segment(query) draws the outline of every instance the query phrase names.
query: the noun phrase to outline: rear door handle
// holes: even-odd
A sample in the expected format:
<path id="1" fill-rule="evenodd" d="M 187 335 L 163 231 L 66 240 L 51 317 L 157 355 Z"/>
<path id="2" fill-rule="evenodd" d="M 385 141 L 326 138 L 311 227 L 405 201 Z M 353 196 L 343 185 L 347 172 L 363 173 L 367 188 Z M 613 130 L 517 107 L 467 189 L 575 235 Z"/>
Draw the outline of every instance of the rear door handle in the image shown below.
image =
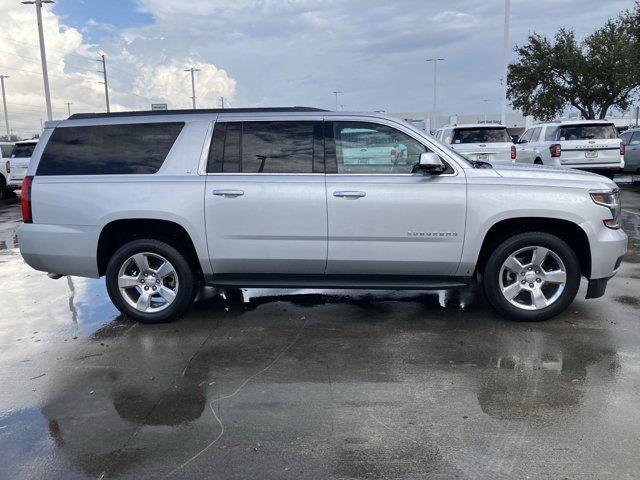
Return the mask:
<path id="1" fill-rule="evenodd" d="M 335 197 L 358 198 L 365 197 L 367 193 L 360 191 L 335 191 L 333 194 L 334 198 Z"/>
<path id="2" fill-rule="evenodd" d="M 213 195 L 227 197 L 236 197 L 244 195 L 244 191 L 240 190 L 226 190 L 222 189 L 220 190 L 213 190 Z"/>

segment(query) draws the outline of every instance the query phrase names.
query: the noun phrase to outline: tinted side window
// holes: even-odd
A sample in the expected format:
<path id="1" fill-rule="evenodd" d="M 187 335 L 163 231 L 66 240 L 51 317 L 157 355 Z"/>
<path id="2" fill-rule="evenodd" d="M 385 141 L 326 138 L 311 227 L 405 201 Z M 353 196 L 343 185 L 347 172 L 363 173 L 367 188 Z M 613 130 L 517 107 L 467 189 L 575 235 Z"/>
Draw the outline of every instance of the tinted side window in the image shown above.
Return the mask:
<path id="1" fill-rule="evenodd" d="M 528 143 L 530 139 L 532 134 L 532 130 L 530 129 L 526 131 L 525 131 L 518 141 L 520 144 Z"/>
<path id="2" fill-rule="evenodd" d="M 556 127 L 547 127 L 545 131 L 545 141 L 555 141 L 557 140 L 558 128 Z"/>
<path id="3" fill-rule="evenodd" d="M 530 142 L 535 142 L 539 140 L 540 133 L 541 131 L 541 127 L 538 127 L 533 129 Z"/>
<path id="4" fill-rule="evenodd" d="M 13 145 L 0 145 L 1 156 L 4 157 L 10 157 L 13 149 Z"/>
<path id="5" fill-rule="evenodd" d="M 324 152 L 321 122 L 303 121 L 276 121 L 272 122 L 222 122 L 215 125 L 209 157 L 207 172 L 212 173 L 324 173 Z"/>
<path id="6" fill-rule="evenodd" d="M 15 144 L 12 150 L 11 156 L 14 158 L 27 158 L 31 157 L 36 146 L 35 142 L 34 144 L 29 144 Z"/>
<path id="7" fill-rule="evenodd" d="M 167 123 L 130 124 L 56 128 L 47 143 L 38 167 L 37 175 L 88 175 L 111 174 L 153 174 L 159 170 L 184 125 L 182 122 Z"/>
<path id="8" fill-rule="evenodd" d="M 640 143 L 640 131 L 635 131 L 629 143 L 629 145 L 639 145 Z"/>

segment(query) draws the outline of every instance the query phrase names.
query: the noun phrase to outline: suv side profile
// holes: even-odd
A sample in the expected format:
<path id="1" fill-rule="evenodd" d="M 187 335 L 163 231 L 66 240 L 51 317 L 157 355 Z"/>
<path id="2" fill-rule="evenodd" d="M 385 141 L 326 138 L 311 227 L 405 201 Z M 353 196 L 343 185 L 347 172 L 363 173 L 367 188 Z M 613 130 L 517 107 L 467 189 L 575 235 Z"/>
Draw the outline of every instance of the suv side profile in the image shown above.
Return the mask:
<path id="1" fill-rule="evenodd" d="M 503 316 L 519 320 L 544 320 L 561 312 L 574 300 L 582 275 L 588 279 L 587 298 L 596 298 L 604 294 L 608 279 L 615 274 L 626 251 L 627 238 L 619 223 L 621 208 L 616 184 L 604 177 L 577 171 L 527 169 L 470 161 L 412 126 L 381 114 L 334 112 L 298 107 L 293 108 L 172 111 L 74 115 L 65 121 L 47 122 L 22 186 L 23 223 L 18 232 L 21 253 L 28 264 L 57 278 L 62 275 L 104 277 L 111 300 L 123 314 L 143 322 L 165 322 L 186 313 L 201 283 L 218 287 L 440 289 L 461 287 L 480 279 L 489 302 Z"/>
<path id="2" fill-rule="evenodd" d="M 522 134 L 517 143 L 517 162 L 556 166 L 565 166 L 595 172 L 612 178 L 614 174 L 624 168 L 625 145 L 618 137 L 617 131 L 613 123 L 605 120 L 572 120 L 567 121 L 543 123 L 529 128 Z"/>

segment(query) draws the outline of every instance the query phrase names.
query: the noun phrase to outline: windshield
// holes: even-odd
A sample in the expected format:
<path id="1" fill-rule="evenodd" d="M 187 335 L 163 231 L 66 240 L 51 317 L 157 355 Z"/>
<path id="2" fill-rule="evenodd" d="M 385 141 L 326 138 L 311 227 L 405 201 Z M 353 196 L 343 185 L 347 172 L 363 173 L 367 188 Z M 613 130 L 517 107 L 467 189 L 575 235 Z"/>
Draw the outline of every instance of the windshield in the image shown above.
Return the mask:
<path id="1" fill-rule="evenodd" d="M 463 128 L 455 129 L 453 140 L 453 144 L 478 143 L 511 143 L 511 138 L 505 128 Z"/>
<path id="2" fill-rule="evenodd" d="M 583 125 L 577 125 L 561 126 L 559 130 L 559 140 L 575 140 L 598 139 L 614 139 L 618 138 L 618 134 L 613 124 L 585 124 Z"/>
<path id="3" fill-rule="evenodd" d="M 31 157 L 36 145 L 37 144 L 16 144 L 13 149 L 12 153 L 12 157 L 19 158 Z"/>

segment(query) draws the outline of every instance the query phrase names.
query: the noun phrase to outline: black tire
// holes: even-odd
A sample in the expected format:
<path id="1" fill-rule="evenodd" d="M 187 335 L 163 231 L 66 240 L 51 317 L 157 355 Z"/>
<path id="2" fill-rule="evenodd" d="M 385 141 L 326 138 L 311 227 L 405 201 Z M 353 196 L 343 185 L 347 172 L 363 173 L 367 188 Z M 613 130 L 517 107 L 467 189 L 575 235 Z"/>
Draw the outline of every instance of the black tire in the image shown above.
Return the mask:
<path id="1" fill-rule="evenodd" d="M 7 187 L 3 176 L 0 176 L 0 200 L 3 200 L 9 197 L 11 191 Z"/>
<path id="2" fill-rule="evenodd" d="M 543 232 L 526 232 L 509 238 L 495 248 L 486 263 L 483 276 L 483 290 L 488 301 L 499 314 L 507 319 L 519 321 L 542 321 L 558 315 L 570 305 L 576 296 L 580 283 L 581 274 L 580 263 L 575 253 L 565 241 L 551 234 Z M 550 306 L 535 310 L 525 310 L 510 303 L 501 292 L 500 280 L 502 273 L 502 266 L 506 259 L 519 250 L 530 246 L 544 247 L 553 251 L 563 261 L 566 271 L 566 279 L 565 288 L 557 299 Z"/>
<path id="3" fill-rule="evenodd" d="M 538 158 L 536 158 L 534 162 L 535 165 L 543 165 L 543 163 L 542 159 Z"/>
<path id="4" fill-rule="evenodd" d="M 195 296 L 196 286 L 196 278 L 188 261 L 184 254 L 169 244 L 155 239 L 139 239 L 127 243 L 116 251 L 109 261 L 106 272 L 106 287 L 111 300 L 116 307 L 126 316 L 142 323 L 163 323 L 172 321 L 183 315 L 190 307 Z M 172 264 L 178 277 L 179 287 L 172 303 L 163 310 L 156 312 L 143 312 L 128 304 L 121 293 L 118 284 L 118 277 L 120 269 L 124 263 L 134 255 L 143 251 L 162 256 Z"/>

